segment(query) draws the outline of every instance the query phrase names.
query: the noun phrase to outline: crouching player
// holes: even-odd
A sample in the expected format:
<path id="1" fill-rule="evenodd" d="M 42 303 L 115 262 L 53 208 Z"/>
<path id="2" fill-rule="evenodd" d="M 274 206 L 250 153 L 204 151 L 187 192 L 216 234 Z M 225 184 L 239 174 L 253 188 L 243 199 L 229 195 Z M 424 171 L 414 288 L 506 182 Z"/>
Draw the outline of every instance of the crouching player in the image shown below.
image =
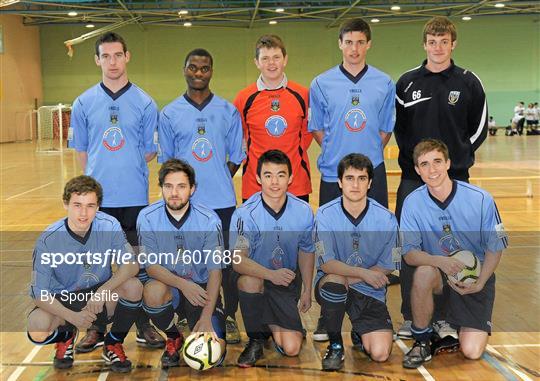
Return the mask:
<path id="1" fill-rule="evenodd" d="M 219 293 L 222 278 L 223 254 L 223 243 L 220 219 L 214 211 L 190 202 L 190 198 L 195 190 L 195 173 L 193 168 L 183 160 L 171 159 L 163 164 L 159 171 L 159 183 L 163 198 L 142 210 L 138 217 L 137 226 L 141 250 L 139 257 L 151 279 L 144 287 L 144 308 L 158 328 L 166 333 L 167 338 L 165 350 L 161 358 L 162 368 L 179 366 L 179 352 L 184 339 L 174 323 L 175 311 L 186 317 L 191 331 L 207 334 L 220 343 L 222 356 L 217 365 L 222 362 L 226 354 L 225 331 L 225 319 Z M 157 258 L 157 263 L 152 262 L 152 258 Z"/>
<path id="2" fill-rule="evenodd" d="M 338 184 L 342 191 L 342 196 L 320 207 L 315 218 L 315 243 L 318 266 L 315 281 L 315 298 L 321 306 L 322 316 L 329 335 L 330 342 L 322 362 L 322 369 L 326 371 L 338 370 L 343 366 L 344 352 L 341 330 L 345 312 L 349 315 L 353 330 L 361 336 L 360 348 L 374 361 L 383 362 L 388 359 L 392 346 L 392 324 L 385 300 L 388 279 L 386 275 L 393 271 L 396 263 L 401 261 L 397 220 L 391 212 L 373 199 L 366 197 L 373 178 L 373 167 L 371 162 L 365 155 L 353 153 L 345 156 L 338 164 Z"/>
<path id="3" fill-rule="evenodd" d="M 267 338 L 272 335 L 276 350 L 283 355 L 294 356 L 299 354 L 303 338 L 303 329 L 299 312 L 307 312 L 311 305 L 311 296 L 314 261 L 314 248 L 312 240 L 313 214 L 309 204 L 286 192 L 292 181 L 291 164 L 289 158 L 280 150 L 271 150 L 261 154 L 257 164 L 257 180 L 263 189 L 249 198 L 233 215 L 230 231 L 231 245 L 240 256 L 240 260 L 233 260 L 233 268 L 239 274 L 238 283 L 240 307 L 249 342 L 239 357 L 237 362 L 240 367 L 252 367 L 263 355 L 263 347 Z M 304 285 L 299 302 L 296 288 L 300 286 L 294 280 L 296 267 L 299 266 Z"/>
<path id="4" fill-rule="evenodd" d="M 448 149 L 442 141 L 427 139 L 417 144 L 412 153 L 415 169 L 425 185 L 415 190 L 405 199 L 401 217 L 401 229 L 403 233 L 403 246 L 404 260 L 410 265 L 416 267 L 413 278 L 411 297 L 413 318 L 412 331 L 415 342 L 411 350 L 404 356 L 403 363 L 404 368 L 416 368 L 431 359 L 433 350 L 430 346 L 432 331 L 430 324 L 433 312 L 433 294 L 442 295 L 448 300 L 447 322 L 458 329 L 459 344 L 465 357 L 471 359 L 479 359 L 485 349 L 492 326 L 491 318 L 495 294 L 495 270 L 500 260 L 503 249 L 507 247 L 507 237 L 496 206 L 492 196 L 482 189 L 461 181 L 452 180 L 448 174 L 450 163 Z M 446 280 L 446 275 L 454 275 L 462 270 L 466 265 L 447 254 L 456 250 L 467 250 L 476 255 L 482 264 L 479 278 L 473 283 L 452 283 Z"/>
<path id="5" fill-rule="evenodd" d="M 77 328 L 87 328 L 96 323 L 105 325 L 112 320 L 112 326 L 104 341 L 103 357 L 114 372 L 127 372 L 131 370 L 131 363 L 125 355 L 122 344 L 137 315 L 137 310 L 141 305 L 142 285 L 136 277 L 140 266 L 134 261 L 131 247 L 128 243 L 118 221 L 113 217 L 98 211 L 103 195 L 100 183 L 88 176 L 80 176 L 70 180 L 65 186 L 63 196 L 64 205 L 68 216 L 49 226 L 39 238 L 34 249 L 31 294 L 36 306 L 28 316 L 28 338 L 37 345 L 56 344 L 54 367 L 60 369 L 72 368 L 74 357 L 74 344 L 77 334 Z M 112 260 L 120 266 L 113 275 L 111 268 Z"/>

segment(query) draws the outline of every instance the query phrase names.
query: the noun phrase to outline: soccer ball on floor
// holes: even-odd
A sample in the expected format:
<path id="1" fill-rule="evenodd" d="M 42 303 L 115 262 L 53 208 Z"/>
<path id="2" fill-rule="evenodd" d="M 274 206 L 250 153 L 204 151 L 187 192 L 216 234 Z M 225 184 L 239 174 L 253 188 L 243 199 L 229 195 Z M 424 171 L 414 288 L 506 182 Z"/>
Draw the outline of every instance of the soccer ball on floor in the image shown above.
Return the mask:
<path id="1" fill-rule="evenodd" d="M 456 250 L 449 254 L 449 256 L 454 258 L 465 264 L 465 268 L 455 275 L 447 277 L 449 281 L 454 283 L 458 281 L 465 283 L 474 283 L 478 278 L 480 274 L 481 270 L 481 263 L 479 259 L 471 252 L 467 250 Z"/>
<path id="2" fill-rule="evenodd" d="M 206 370 L 211 368 L 217 364 L 220 359 L 222 354 L 220 344 L 216 341 L 209 337 L 205 339 L 205 335 L 200 335 L 196 333 L 192 333 L 185 341 L 182 351 L 186 363 L 192 368 L 196 370 Z"/>

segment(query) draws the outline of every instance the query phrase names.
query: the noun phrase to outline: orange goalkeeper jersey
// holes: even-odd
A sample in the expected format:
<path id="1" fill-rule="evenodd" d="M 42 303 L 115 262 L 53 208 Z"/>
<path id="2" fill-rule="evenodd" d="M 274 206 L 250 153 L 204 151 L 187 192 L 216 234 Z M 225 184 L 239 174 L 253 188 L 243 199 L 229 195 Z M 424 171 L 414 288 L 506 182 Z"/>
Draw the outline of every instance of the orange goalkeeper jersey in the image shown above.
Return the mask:
<path id="1" fill-rule="evenodd" d="M 312 136 L 307 130 L 308 108 L 308 89 L 288 80 L 285 86 L 274 90 L 260 90 L 256 82 L 238 93 L 234 102 L 241 116 L 247 157 L 243 165 L 242 188 L 242 198 L 246 199 L 262 189 L 256 180 L 256 171 L 258 158 L 266 151 L 272 149 L 278 149 L 284 152 L 291 160 L 293 175 L 293 182 L 289 187 L 288 191 L 297 196 L 307 195 L 311 193 L 310 167 L 307 150 L 312 140 Z"/>

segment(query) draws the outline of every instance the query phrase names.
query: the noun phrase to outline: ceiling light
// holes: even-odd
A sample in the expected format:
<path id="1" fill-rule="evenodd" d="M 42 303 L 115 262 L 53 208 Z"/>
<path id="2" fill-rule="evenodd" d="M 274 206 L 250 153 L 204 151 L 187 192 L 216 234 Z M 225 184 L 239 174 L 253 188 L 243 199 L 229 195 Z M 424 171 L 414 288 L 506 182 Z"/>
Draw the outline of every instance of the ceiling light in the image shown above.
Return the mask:
<path id="1" fill-rule="evenodd" d="M 78 13 L 74 11 L 70 11 L 68 14 L 68 16 L 73 17 L 77 16 L 78 14 Z"/>
<path id="2" fill-rule="evenodd" d="M 375 18 L 371 19 L 372 24 L 373 23 L 377 23 L 381 21 L 380 20 L 376 18 Z"/>
<path id="3" fill-rule="evenodd" d="M 503 3 L 496 3 L 494 6 L 497 8 L 501 8 L 505 7 L 505 4 Z"/>
<path id="4" fill-rule="evenodd" d="M 275 11 L 280 13 L 285 11 L 285 9 L 283 8 L 276 8 L 276 10 Z"/>
<path id="5" fill-rule="evenodd" d="M 181 15 L 185 15 L 189 13 L 189 11 L 187 10 L 182 10 L 178 11 L 178 14 Z"/>
<path id="6" fill-rule="evenodd" d="M 271 25 L 273 25 L 277 24 L 277 21 L 276 20 L 273 20 L 269 21 L 270 26 Z"/>
<path id="7" fill-rule="evenodd" d="M 85 27 L 88 28 L 93 28 L 96 26 L 93 24 L 86 24 Z"/>
<path id="8" fill-rule="evenodd" d="M 192 23 L 190 22 L 184 22 L 183 25 L 185 27 L 191 27 L 192 25 Z"/>
<path id="9" fill-rule="evenodd" d="M 5 7 L 19 2 L 21 0 L 1 0 L 0 3 L 0 7 Z"/>
<path id="10" fill-rule="evenodd" d="M 395 5 L 390 8 L 390 9 L 394 11 L 397 11 L 401 9 L 401 7 L 397 5 Z"/>
<path id="11" fill-rule="evenodd" d="M 470 21 L 472 18 L 469 16 L 463 16 L 462 19 L 464 21 Z"/>

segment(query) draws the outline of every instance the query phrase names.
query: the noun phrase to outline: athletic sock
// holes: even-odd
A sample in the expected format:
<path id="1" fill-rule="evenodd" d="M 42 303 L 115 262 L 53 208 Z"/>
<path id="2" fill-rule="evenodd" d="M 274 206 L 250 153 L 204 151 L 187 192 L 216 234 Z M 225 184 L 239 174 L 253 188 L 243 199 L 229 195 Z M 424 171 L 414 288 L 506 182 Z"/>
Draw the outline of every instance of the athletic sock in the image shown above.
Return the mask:
<path id="1" fill-rule="evenodd" d="M 126 336 L 137 317 L 137 314 L 142 304 L 141 300 L 134 302 L 120 298 L 117 303 L 113 317 L 113 322 L 109 333 L 105 337 L 105 345 L 113 345 L 118 342 L 123 343 Z"/>
<path id="2" fill-rule="evenodd" d="M 170 301 L 163 305 L 155 307 L 151 307 L 144 305 L 143 307 L 145 311 L 151 319 L 155 326 L 161 330 L 166 333 L 167 338 L 172 339 L 177 339 L 180 335 L 174 323 L 174 309 L 172 305 L 172 301 Z"/>
<path id="3" fill-rule="evenodd" d="M 264 298 L 262 293 L 249 293 L 239 290 L 239 300 L 241 312 L 247 334 L 250 339 L 267 339 L 269 335 L 268 327 L 261 323 L 261 313 L 264 308 Z"/>
<path id="4" fill-rule="evenodd" d="M 341 284 L 332 282 L 326 282 L 320 289 L 319 291 L 322 301 L 321 311 L 328 334 L 329 338 L 331 344 L 336 343 L 343 344 L 342 339 L 341 330 L 346 308 L 347 294 L 347 290 L 345 286 Z"/>
<path id="5" fill-rule="evenodd" d="M 426 328 L 419 328 L 412 324 L 411 329 L 412 335 L 415 340 L 421 342 L 428 342 L 430 339 L 433 331 L 430 325 Z"/>

